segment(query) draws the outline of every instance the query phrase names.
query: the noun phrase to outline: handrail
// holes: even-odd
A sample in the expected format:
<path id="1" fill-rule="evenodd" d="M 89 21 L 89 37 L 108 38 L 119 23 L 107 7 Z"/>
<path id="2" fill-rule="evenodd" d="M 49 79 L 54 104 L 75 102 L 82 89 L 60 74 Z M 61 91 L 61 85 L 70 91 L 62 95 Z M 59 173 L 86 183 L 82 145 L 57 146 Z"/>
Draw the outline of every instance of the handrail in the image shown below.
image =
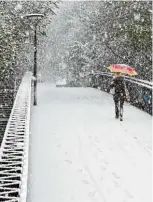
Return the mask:
<path id="1" fill-rule="evenodd" d="M 1 146 L 0 151 L 0 201 L 11 202 L 26 202 L 27 190 L 28 166 L 28 159 L 29 137 L 30 111 L 31 107 L 31 81 L 32 76 L 31 72 L 27 72 L 23 78 L 16 96 L 12 110 L 10 116 L 5 132 Z"/>
<path id="2" fill-rule="evenodd" d="M 152 99 L 153 83 L 148 81 L 144 81 L 136 78 L 125 76 L 124 76 L 127 89 L 129 93 L 130 100 L 130 104 L 152 115 Z M 101 72 L 93 72 L 86 75 L 87 77 L 92 78 L 89 80 L 88 87 L 92 86 L 90 87 L 98 88 L 106 92 L 108 92 L 109 86 L 111 82 L 113 75 L 113 73 Z"/>
<path id="3" fill-rule="evenodd" d="M 126 79 L 125 80 L 129 81 L 133 83 L 135 83 L 148 88 L 152 89 L 153 87 L 153 83 L 149 81 L 139 79 L 132 77 L 126 76 L 122 76 Z M 113 77 L 114 74 L 113 73 L 103 72 L 96 72 L 92 73 L 88 73 L 87 75 L 91 75 L 91 74 L 96 76 L 105 75 L 111 77 Z"/>

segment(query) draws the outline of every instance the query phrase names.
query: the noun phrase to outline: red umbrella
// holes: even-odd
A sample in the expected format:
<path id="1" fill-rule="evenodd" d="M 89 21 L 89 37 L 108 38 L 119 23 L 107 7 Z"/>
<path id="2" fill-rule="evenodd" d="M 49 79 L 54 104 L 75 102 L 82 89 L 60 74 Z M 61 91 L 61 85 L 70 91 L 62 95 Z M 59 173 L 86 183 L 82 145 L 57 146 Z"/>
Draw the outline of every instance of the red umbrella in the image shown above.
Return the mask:
<path id="1" fill-rule="evenodd" d="M 114 65 L 109 65 L 111 66 L 107 67 L 110 71 L 116 73 L 114 72 L 119 72 L 125 74 L 127 74 L 131 76 L 137 75 L 136 71 L 134 70 L 135 69 L 127 65 L 123 64 L 112 64 Z"/>

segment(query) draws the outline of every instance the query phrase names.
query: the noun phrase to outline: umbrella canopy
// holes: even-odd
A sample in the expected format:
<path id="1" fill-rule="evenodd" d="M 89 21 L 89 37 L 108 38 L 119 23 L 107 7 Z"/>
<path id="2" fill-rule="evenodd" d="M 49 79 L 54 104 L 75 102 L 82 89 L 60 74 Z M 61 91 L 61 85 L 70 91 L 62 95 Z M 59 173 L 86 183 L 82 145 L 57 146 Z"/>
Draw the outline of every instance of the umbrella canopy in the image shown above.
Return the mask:
<path id="1" fill-rule="evenodd" d="M 107 67 L 110 71 L 116 73 L 114 72 L 119 72 L 125 74 L 127 74 L 131 76 L 137 75 L 136 71 L 134 70 L 135 69 L 127 65 L 123 64 L 112 64 L 114 65 L 109 65 L 111 66 Z"/>

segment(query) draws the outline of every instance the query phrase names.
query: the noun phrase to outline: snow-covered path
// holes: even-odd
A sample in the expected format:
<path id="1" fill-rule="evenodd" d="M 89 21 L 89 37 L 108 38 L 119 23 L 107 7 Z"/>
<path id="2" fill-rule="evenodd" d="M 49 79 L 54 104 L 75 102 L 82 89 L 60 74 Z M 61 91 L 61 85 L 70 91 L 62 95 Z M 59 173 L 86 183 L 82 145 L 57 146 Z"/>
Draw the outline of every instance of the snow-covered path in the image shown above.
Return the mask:
<path id="1" fill-rule="evenodd" d="M 38 87 L 38 107 L 33 107 L 32 114 L 30 145 L 29 179 L 28 202 L 121 202 L 151 202 L 151 137 L 152 129 L 151 116 L 133 107 L 125 104 L 124 121 L 115 120 L 114 115 L 114 109 L 112 96 L 98 90 L 89 88 L 56 88 L 48 84 L 40 84 Z"/>

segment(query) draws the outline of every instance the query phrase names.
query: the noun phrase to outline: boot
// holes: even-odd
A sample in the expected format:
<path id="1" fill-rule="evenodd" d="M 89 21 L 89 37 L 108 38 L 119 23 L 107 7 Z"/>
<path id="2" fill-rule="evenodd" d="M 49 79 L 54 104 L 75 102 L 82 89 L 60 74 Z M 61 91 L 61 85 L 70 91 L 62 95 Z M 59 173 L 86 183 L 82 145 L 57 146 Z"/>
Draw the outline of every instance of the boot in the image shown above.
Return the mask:
<path id="1" fill-rule="evenodd" d="M 115 117 L 117 120 L 119 117 L 119 115 L 117 113 Z"/>
<path id="2" fill-rule="evenodd" d="M 119 111 L 118 106 L 116 106 L 115 111 L 116 116 L 115 117 L 117 120 L 119 117 Z"/>
<path id="3" fill-rule="evenodd" d="M 121 110 L 120 113 L 120 121 L 123 121 L 123 110 Z"/>

